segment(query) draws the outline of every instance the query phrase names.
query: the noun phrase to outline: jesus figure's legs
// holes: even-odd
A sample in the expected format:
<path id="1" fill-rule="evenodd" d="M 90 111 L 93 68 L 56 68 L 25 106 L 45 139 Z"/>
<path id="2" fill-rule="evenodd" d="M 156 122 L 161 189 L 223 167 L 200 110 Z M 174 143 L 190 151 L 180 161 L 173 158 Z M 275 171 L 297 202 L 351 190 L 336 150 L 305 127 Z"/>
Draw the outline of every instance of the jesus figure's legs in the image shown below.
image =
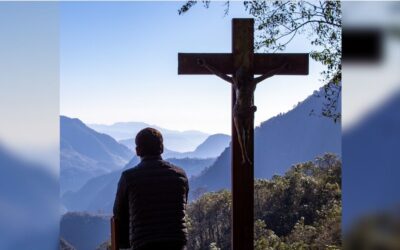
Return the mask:
<path id="1" fill-rule="evenodd" d="M 249 142 L 250 136 L 249 131 L 250 133 L 250 131 L 247 125 L 248 125 L 248 121 L 245 121 L 248 119 L 243 119 L 243 118 L 239 116 L 235 116 L 234 119 L 235 126 L 236 128 L 236 132 L 241 151 L 242 159 L 242 164 L 249 163 L 247 164 L 252 164 L 252 162 L 249 157 L 247 151 L 247 146 Z"/>

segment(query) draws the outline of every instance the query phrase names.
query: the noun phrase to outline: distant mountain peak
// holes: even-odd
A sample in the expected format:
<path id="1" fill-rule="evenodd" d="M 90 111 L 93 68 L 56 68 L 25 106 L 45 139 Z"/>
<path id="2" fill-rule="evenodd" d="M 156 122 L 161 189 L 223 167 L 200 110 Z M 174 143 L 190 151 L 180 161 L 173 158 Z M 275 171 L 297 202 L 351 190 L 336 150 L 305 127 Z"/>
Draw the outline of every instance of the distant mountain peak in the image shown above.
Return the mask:
<path id="1" fill-rule="evenodd" d="M 198 157 L 215 157 L 219 156 L 226 147 L 228 147 L 231 140 L 231 136 L 224 134 L 220 133 L 218 134 L 210 135 L 204 142 L 197 147 L 193 153 Z"/>
<path id="2" fill-rule="evenodd" d="M 60 116 L 60 188 L 62 193 L 68 190 L 75 190 L 81 187 L 87 180 L 96 176 L 110 172 L 123 167 L 133 156 L 133 152 L 125 146 L 120 144 L 111 137 L 103 133 L 99 133 L 85 125 L 82 121 L 76 118 L 71 118 L 64 116 Z"/>
<path id="3" fill-rule="evenodd" d="M 185 152 L 192 151 L 210 135 L 201 131 L 193 130 L 181 131 L 168 129 L 160 127 L 156 125 L 150 125 L 146 123 L 140 122 L 118 122 L 111 125 L 91 124 L 90 127 L 98 132 L 107 134 L 111 136 L 124 144 L 128 140 L 132 140 L 140 130 L 147 127 L 151 127 L 160 130 L 164 138 L 164 142 L 166 147 L 173 151 L 180 152 Z"/>

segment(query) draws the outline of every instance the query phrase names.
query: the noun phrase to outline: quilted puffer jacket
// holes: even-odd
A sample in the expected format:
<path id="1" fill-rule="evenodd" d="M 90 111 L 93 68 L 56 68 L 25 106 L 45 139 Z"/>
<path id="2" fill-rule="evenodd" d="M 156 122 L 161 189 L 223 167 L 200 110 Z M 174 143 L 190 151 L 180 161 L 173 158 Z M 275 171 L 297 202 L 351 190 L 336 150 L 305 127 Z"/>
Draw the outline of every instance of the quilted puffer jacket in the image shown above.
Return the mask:
<path id="1" fill-rule="evenodd" d="M 184 245 L 187 240 L 187 232 L 185 220 L 185 212 L 189 189 L 187 177 L 184 170 L 166 161 L 162 160 L 161 156 L 150 156 L 142 158 L 141 162 L 135 167 L 127 170 L 123 172 L 120 178 L 113 210 L 114 216 L 118 221 L 119 241 L 121 248 L 130 248 L 134 250 L 142 248 L 151 243 L 158 242 L 180 242 Z"/>

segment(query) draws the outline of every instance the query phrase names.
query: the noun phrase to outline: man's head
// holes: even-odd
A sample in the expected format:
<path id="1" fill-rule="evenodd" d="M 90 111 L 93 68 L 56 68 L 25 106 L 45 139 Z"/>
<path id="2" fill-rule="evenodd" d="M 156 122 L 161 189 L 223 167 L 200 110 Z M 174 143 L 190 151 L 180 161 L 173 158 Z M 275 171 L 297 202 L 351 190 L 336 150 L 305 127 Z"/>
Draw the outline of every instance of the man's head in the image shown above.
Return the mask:
<path id="1" fill-rule="evenodd" d="M 142 130 L 137 134 L 135 139 L 136 147 L 136 153 L 139 157 L 150 156 L 157 156 L 162 154 L 163 152 L 163 138 L 160 132 L 153 128 L 149 128 L 149 127 Z"/>

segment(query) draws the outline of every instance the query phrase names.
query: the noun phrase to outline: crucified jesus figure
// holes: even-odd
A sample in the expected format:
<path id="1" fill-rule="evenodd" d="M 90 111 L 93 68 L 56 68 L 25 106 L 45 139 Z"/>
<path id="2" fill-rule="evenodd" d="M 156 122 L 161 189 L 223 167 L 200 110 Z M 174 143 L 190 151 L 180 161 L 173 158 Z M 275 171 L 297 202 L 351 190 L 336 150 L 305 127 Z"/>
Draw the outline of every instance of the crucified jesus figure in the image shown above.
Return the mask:
<path id="1" fill-rule="evenodd" d="M 229 76 L 220 72 L 213 66 L 209 64 L 203 59 L 199 58 L 197 61 L 198 65 L 203 67 L 220 78 L 232 84 L 235 91 L 236 99 L 233 109 L 233 116 L 239 143 L 241 150 L 243 164 L 247 163 L 252 164 L 247 151 L 247 146 L 249 142 L 250 132 L 252 128 L 254 113 L 257 109 L 254 105 L 254 92 L 258 83 L 278 73 L 289 65 L 285 62 L 281 67 L 276 68 L 265 74 L 255 78 L 244 73 L 243 68 L 239 68 L 233 76 Z"/>

